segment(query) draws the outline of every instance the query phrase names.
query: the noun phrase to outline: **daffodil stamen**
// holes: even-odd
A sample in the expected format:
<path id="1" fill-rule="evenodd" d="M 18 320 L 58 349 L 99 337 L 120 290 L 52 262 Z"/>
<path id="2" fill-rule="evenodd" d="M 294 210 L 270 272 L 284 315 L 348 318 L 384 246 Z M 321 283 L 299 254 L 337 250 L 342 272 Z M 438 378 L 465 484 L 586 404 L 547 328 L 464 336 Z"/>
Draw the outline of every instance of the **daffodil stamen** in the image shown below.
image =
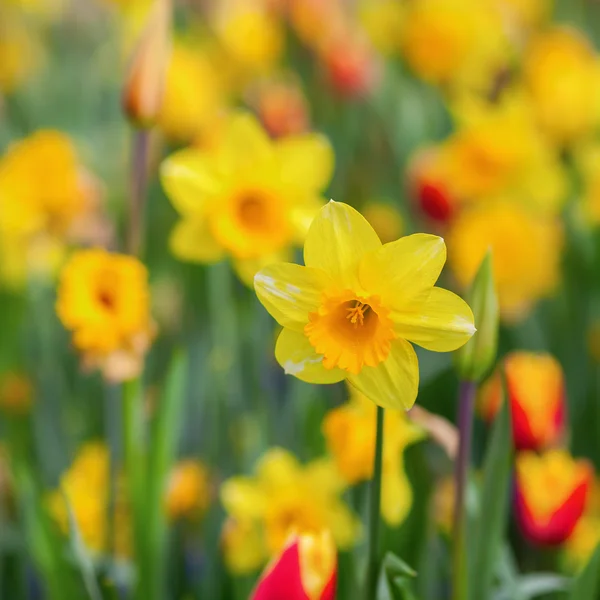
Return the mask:
<path id="1" fill-rule="evenodd" d="M 367 304 L 365 304 L 358 300 L 356 300 L 355 305 L 345 309 L 348 313 L 346 317 L 355 327 L 363 325 L 365 318 L 371 309 L 371 307 Z"/>

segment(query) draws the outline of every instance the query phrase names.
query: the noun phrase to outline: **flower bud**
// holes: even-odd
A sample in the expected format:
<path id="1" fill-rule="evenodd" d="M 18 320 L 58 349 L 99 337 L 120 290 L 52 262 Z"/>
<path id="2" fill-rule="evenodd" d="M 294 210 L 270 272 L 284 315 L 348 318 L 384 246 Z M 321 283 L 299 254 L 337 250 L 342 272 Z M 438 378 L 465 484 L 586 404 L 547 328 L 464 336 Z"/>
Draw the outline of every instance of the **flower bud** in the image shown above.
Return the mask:
<path id="1" fill-rule="evenodd" d="M 515 447 L 520 450 L 540 450 L 559 444 L 564 434 L 566 406 L 566 396 L 563 372 L 557 360 L 550 355 L 525 352 L 512 352 L 505 357 L 503 362 L 506 379 L 506 389 L 511 408 L 513 436 Z M 482 387 L 479 402 L 479 409 L 485 421 L 491 422 L 495 417 L 501 405 L 503 394 L 500 373 L 496 372 Z"/>
<path id="2" fill-rule="evenodd" d="M 324 531 L 319 534 L 310 534 L 292 535 L 290 539 L 281 552 L 267 567 L 261 577 L 255 590 L 251 596 L 251 600 L 305 600 L 309 598 L 317 600 L 334 600 L 336 591 L 337 573 L 337 561 L 335 544 L 329 532 Z"/>
<path id="3" fill-rule="evenodd" d="M 456 354 L 456 362 L 460 377 L 465 380 L 472 381 L 480 381 L 494 364 L 497 352 L 499 317 L 498 301 L 494 282 L 491 252 L 488 251 L 481 264 L 467 296 L 467 302 L 472 308 L 475 319 L 476 332 L 471 339 Z"/>
<path id="4" fill-rule="evenodd" d="M 584 460 L 576 460 L 564 451 L 552 450 L 540 456 L 528 451 L 518 455 L 516 463 L 516 483 L 515 506 L 517 519 L 524 536 L 532 543 L 547 546 L 559 545 L 569 538 L 583 514 L 593 482 L 593 468 Z"/>
<path id="5" fill-rule="evenodd" d="M 148 19 L 132 58 L 123 93 L 122 101 L 125 114 L 134 125 L 141 128 L 151 127 L 159 116 L 163 101 L 166 73 L 170 54 L 171 0 L 154 0 L 154 4 L 149 14 Z"/>

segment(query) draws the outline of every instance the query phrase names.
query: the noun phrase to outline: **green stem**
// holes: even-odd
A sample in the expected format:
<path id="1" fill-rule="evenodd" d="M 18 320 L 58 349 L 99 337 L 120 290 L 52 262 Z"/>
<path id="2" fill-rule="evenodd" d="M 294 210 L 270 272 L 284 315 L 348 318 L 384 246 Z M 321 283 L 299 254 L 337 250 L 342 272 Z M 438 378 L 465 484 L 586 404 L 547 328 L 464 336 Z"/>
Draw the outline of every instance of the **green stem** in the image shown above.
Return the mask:
<path id="1" fill-rule="evenodd" d="M 381 492 L 382 470 L 384 424 L 384 408 L 377 406 L 377 413 L 376 438 L 375 450 L 374 471 L 371 483 L 371 492 L 369 516 L 369 536 L 368 555 L 367 574 L 365 592 L 365 600 L 373 600 L 376 594 L 377 580 L 379 568 L 379 541 L 380 519 Z"/>

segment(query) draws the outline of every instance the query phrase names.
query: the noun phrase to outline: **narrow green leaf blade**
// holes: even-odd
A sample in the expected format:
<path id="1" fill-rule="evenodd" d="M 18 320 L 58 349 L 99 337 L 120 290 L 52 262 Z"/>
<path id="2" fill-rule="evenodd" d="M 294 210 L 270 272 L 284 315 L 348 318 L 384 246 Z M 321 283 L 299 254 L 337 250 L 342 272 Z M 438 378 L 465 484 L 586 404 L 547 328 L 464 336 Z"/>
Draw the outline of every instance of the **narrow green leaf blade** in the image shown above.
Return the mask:
<path id="1" fill-rule="evenodd" d="M 597 600 L 600 596 L 600 546 L 599 544 L 587 565 L 574 581 L 570 596 L 570 600 Z"/>

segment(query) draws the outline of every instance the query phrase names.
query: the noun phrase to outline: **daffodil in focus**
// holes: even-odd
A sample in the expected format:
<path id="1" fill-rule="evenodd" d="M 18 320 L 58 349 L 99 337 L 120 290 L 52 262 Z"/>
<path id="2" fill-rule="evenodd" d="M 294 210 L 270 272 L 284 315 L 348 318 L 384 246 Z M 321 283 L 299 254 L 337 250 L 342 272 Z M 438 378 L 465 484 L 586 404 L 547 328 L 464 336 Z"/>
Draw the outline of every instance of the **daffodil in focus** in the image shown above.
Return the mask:
<path id="1" fill-rule="evenodd" d="M 272 142 L 256 119 L 248 114 L 238 113 L 229 118 L 212 146 L 207 150 L 189 148 L 174 154 L 163 163 L 161 171 L 163 187 L 182 218 L 171 235 L 171 249 L 178 258 L 192 262 L 213 263 L 230 256 L 242 279 L 249 283 L 260 267 L 273 261 L 285 259 L 293 246 L 301 243 L 311 221 L 323 202 L 320 195 L 331 177 L 334 159 L 332 150 L 325 137 L 315 134 L 291 136 Z"/>
<path id="2" fill-rule="evenodd" d="M 105 444 L 100 442 L 89 442 L 81 448 L 68 470 L 62 475 L 59 488 L 51 492 L 47 499 L 49 512 L 65 535 L 69 535 L 70 522 L 69 513 L 71 512 L 87 549 L 94 554 L 101 554 L 109 550 L 107 546 L 109 541 L 110 461 L 109 451 Z M 117 557 L 126 558 L 131 556 L 131 539 L 130 516 L 121 480 L 115 491 L 114 524 L 114 550 Z"/>
<path id="3" fill-rule="evenodd" d="M 255 275 L 255 288 L 260 301 L 284 329 L 277 340 L 275 356 L 285 372 L 311 383 L 333 383 L 345 380 L 377 404 L 385 408 L 409 410 L 416 398 L 419 380 L 418 360 L 410 341 L 434 351 L 452 351 L 465 344 L 475 331 L 472 312 L 463 300 L 449 291 L 434 287 L 446 260 L 446 249 L 443 239 L 433 235 L 417 234 L 383 245 L 374 230 L 356 210 L 346 204 L 330 201 L 316 216 L 308 232 L 304 248 L 305 266 L 283 263 L 269 265 Z"/>
<path id="4" fill-rule="evenodd" d="M 449 262 L 460 285 L 467 286 L 473 278 L 488 249 L 492 250 L 494 262 L 494 271 L 501 314 L 506 319 L 514 321 L 523 318 L 538 300 L 551 294 L 560 279 L 560 258 L 563 241 L 561 225 L 556 217 L 541 215 L 514 202 L 500 201 L 479 205 L 463 212 L 452 222 L 448 238 Z"/>
<path id="5" fill-rule="evenodd" d="M 57 303 L 57 313 L 64 326 L 73 333 L 73 345 L 81 353 L 85 367 L 100 367 L 107 379 L 119 381 L 135 377 L 141 371 L 144 356 L 152 339 L 154 326 L 150 315 L 147 271 L 143 264 L 134 257 L 112 253 L 99 249 L 76 251 L 61 272 Z"/>
<path id="6" fill-rule="evenodd" d="M 282 550 L 291 534 L 316 533 L 326 529 L 330 531 L 338 548 L 350 549 L 360 536 L 360 522 L 341 498 L 345 485 L 334 465 L 325 458 L 301 465 L 291 453 L 279 448 L 272 448 L 259 460 L 254 477 L 237 476 L 226 480 L 221 487 L 221 500 L 229 518 L 223 530 L 223 546 L 226 561 L 232 571 L 239 573 L 250 572 L 258 568 Z"/>
<path id="7" fill-rule="evenodd" d="M 322 429 L 329 449 L 341 474 L 350 486 L 372 478 L 375 449 L 376 415 L 376 406 L 361 394 L 355 392 L 348 403 L 329 412 L 324 419 Z M 407 516 L 412 505 L 412 488 L 404 470 L 403 452 L 408 446 L 424 438 L 425 434 L 419 427 L 411 423 L 403 412 L 393 411 L 387 415 L 384 426 L 383 470 L 382 479 L 382 516 L 389 525 L 394 526 L 400 525 Z"/>

